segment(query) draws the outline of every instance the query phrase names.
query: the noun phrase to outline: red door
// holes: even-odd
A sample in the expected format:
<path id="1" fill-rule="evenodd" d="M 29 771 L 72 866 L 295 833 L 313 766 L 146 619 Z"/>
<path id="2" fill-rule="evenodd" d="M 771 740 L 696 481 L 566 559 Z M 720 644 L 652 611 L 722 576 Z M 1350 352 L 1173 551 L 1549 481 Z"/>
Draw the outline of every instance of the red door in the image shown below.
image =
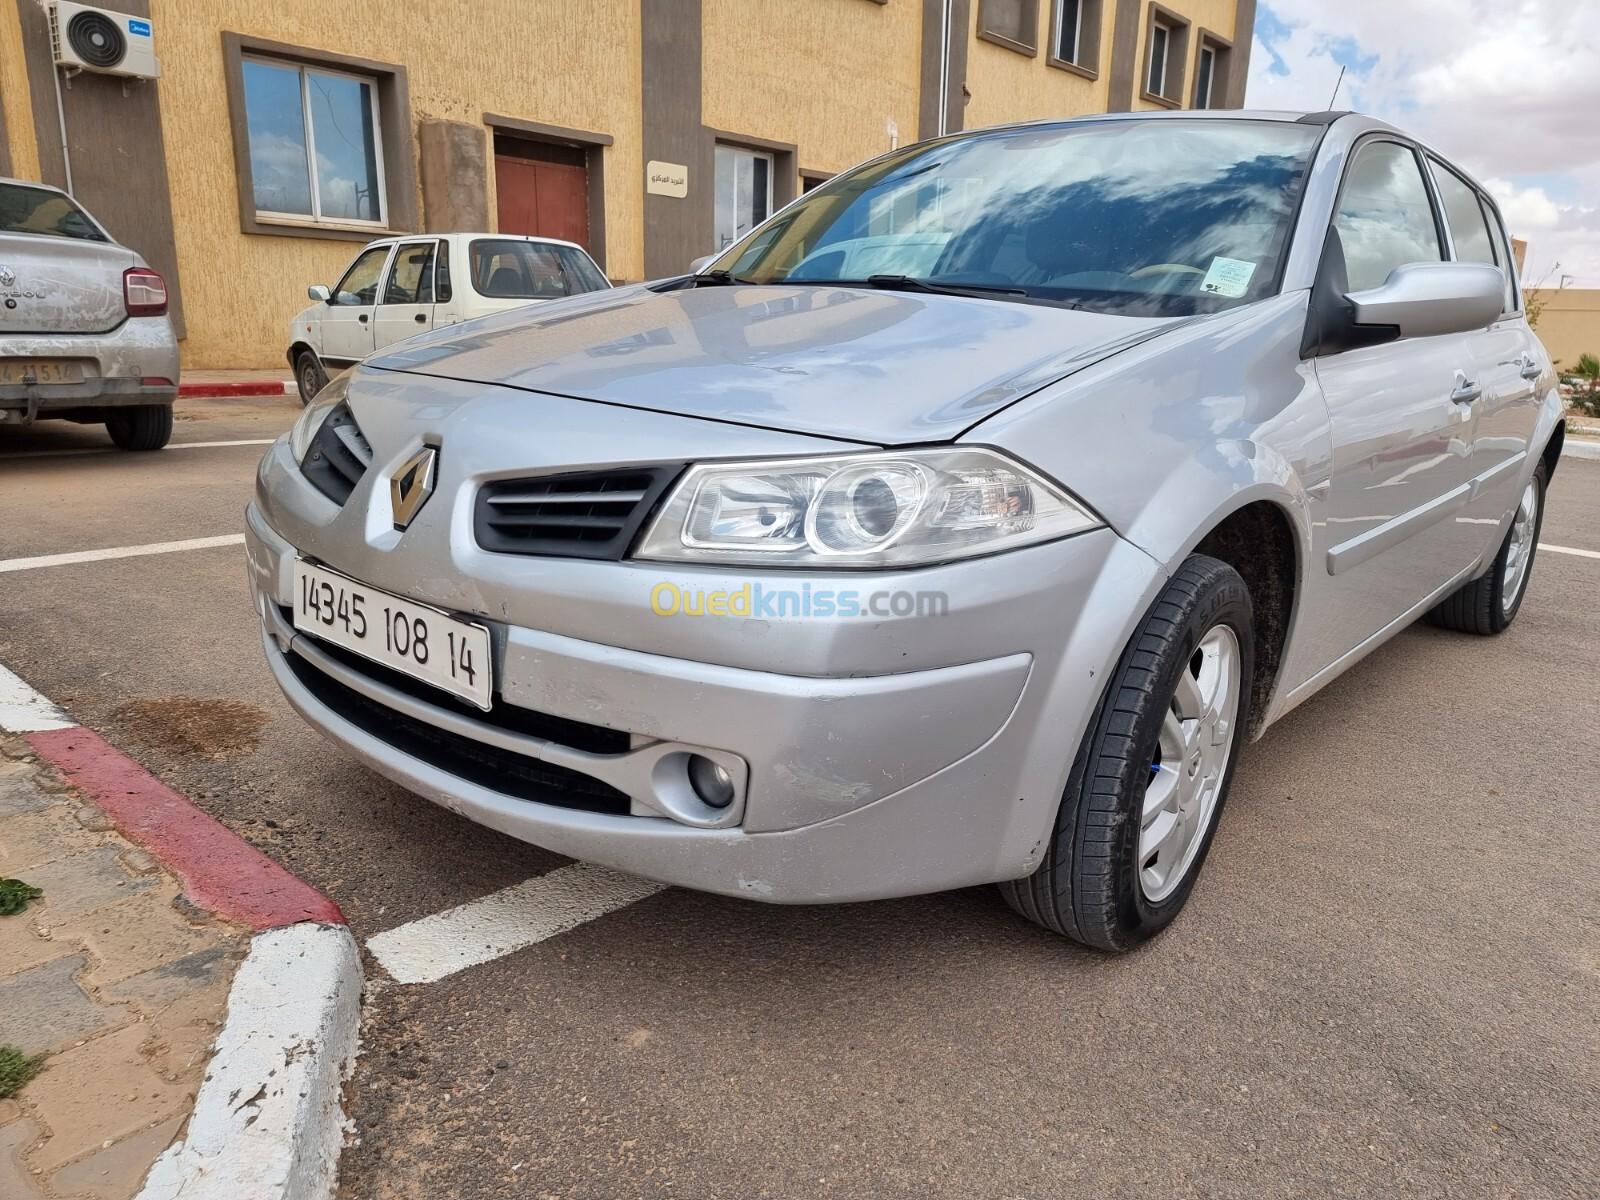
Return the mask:
<path id="1" fill-rule="evenodd" d="M 550 237 L 571 241 L 588 248 L 587 206 L 588 202 L 587 172 L 583 167 L 497 154 L 495 161 L 499 232 Z"/>

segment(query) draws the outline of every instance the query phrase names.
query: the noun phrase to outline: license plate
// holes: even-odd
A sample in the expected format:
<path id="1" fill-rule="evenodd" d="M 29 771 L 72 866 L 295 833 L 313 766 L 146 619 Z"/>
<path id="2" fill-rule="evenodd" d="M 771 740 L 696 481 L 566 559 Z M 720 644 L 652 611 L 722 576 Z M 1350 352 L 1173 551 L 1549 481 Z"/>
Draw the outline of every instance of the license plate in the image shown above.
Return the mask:
<path id="1" fill-rule="evenodd" d="M 61 360 L 0 359 L 0 384 L 74 384 L 83 382 L 83 365 L 77 361 Z"/>
<path id="2" fill-rule="evenodd" d="M 491 708 L 491 643 L 488 628 L 452 617 L 439 610 L 404 599 L 297 558 L 294 569 L 294 627 L 406 675 L 432 685 L 487 710 Z"/>

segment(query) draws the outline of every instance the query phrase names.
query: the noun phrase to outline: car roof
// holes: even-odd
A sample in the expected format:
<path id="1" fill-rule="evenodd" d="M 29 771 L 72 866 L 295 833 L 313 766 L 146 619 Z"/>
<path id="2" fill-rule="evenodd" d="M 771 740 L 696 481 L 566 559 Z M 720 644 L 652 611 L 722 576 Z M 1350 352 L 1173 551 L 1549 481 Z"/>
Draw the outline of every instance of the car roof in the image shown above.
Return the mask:
<path id="1" fill-rule="evenodd" d="M 476 239 L 514 240 L 532 243 L 564 246 L 580 250 L 587 254 L 583 247 L 575 242 L 543 236 L 479 231 L 438 233 L 417 231 L 413 233 L 392 233 L 374 239 L 367 245 L 433 238 L 457 241 Z"/>

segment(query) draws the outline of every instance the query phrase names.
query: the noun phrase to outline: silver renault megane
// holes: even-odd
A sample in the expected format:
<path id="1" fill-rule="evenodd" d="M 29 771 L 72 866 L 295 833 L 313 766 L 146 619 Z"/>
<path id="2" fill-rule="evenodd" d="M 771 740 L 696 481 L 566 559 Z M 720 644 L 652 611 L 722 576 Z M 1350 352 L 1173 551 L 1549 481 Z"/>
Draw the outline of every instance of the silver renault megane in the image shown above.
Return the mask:
<path id="1" fill-rule="evenodd" d="M 292 705 L 326 735 L 384 775 L 474 821 L 569 855 L 690 887 L 780 903 L 862 900 L 994 882 L 1025 917 L 1093 946 L 1124 950 L 1162 929 L 1184 905 L 1212 841 L 1240 746 L 1420 615 L 1463 633 L 1499 634 L 1522 604 L 1564 427 L 1551 362 L 1525 321 L 1502 218 L 1482 186 L 1427 146 L 1378 121 L 1343 113 L 1167 113 L 1035 123 L 954 135 L 892 151 L 801 197 L 695 273 L 484 319 L 401 343 L 330 384 L 263 460 L 247 517 L 251 584 L 270 666 Z"/>

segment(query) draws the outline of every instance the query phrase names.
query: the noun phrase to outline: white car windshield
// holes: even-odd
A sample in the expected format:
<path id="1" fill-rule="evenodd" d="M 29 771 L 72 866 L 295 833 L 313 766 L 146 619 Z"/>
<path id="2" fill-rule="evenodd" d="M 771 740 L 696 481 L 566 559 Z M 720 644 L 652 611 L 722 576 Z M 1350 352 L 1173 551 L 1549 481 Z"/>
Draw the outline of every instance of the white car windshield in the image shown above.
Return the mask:
<path id="1" fill-rule="evenodd" d="M 914 145 L 858 168 L 804 196 L 720 257 L 711 268 L 742 282 L 769 284 L 848 284 L 960 291 L 1135 315 L 1167 316 L 1216 311 L 1275 293 L 1304 179 L 1322 128 L 1290 122 L 1200 119 L 1120 120 L 1002 129 Z"/>
<path id="2" fill-rule="evenodd" d="M 59 192 L 9 183 L 0 183 L 0 233 L 22 233 L 103 242 L 109 240 L 90 217 L 68 197 Z"/>

